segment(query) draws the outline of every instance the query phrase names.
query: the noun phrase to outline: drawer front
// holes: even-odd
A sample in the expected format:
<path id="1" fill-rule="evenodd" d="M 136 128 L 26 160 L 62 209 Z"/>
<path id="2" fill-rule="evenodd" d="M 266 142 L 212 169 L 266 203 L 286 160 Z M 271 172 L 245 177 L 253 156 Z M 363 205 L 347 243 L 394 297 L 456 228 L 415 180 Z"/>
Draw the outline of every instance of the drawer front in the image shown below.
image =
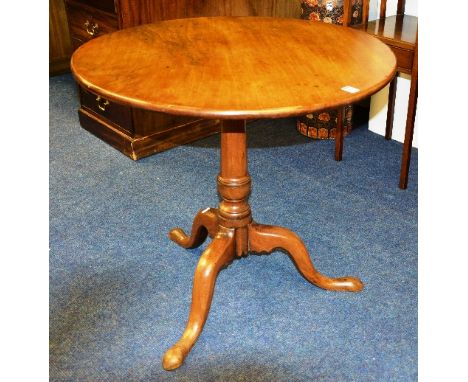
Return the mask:
<path id="1" fill-rule="evenodd" d="M 161 133 L 165 131 L 173 129 L 175 127 L 183 126 L 201 119 L 192 117 L 174 115 L 141 109 L 133 108 L 132 112 L 135 129 L 135 138 L 143 137 Z"/>
<path id="2" fill-rule="evenodd" d="M 116 14 L 116 10 L 115 1 L 113 0 L 74 0 L 74 2 L 86 5 L 103 11 Z"/>
<path id="3" fill-rule="evenodd" d="M 131 108 L 128 106 L 121 105 L 110 101 L 105 98 L 88 91 L 80 87 L 80 95 L 82 107 L 105 119 L 109 123 L 114 125 L 121 130 L 133 136 L 133 130 Z"/>
<path id="4" fill-rule="evenodd" d="M 396 47 L 391 46 L 391 48 L 397 59 L 397 70 L 406 73 L 410 74 L 411 72 L 413 60 L 413 53 L 412 51 Z"/>
<path id="5" fill-rule="evenodd" d="M 95 37 L 118 30 L 118 23 L 117 16 L 94 9 L 78 5 L 73 2 L 67 2 L 67 14 L 70 32 L 74 47 L 75 48 L 85 42 Z"/>

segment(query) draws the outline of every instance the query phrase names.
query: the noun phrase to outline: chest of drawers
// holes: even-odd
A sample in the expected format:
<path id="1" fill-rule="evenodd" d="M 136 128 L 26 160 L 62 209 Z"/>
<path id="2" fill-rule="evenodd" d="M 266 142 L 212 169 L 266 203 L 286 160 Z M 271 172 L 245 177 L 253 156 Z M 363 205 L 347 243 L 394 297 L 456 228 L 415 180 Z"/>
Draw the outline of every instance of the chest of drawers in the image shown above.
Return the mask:
<path id="1" fill-rule="evenodd" d="M 300 0 L 95 0 L 65 0 L 69 28 L 71 40 L 74 49 L 93 38 L 121 29 L 162 20 L 188 17 L 211 16 L 253 16 L 300 17 Z M 113 103 L 100 95 L 92 93 L 80 87 L 81 106 L 79 111 L 80 125 L 134 160 L 219 132 L 220 128 L 219 121 L 177 116 L 143 110 Z"/>
<path id="2" fill-rule="evenodd" d="M 138 109 L 112 102 L 99 95 L 79 87 L 80 99 L 79 120 L 82 127 L 134 160 L 184 144 L 219 132 L 219 121 L 172 115 Z M 66 9 L 71 42 L 74 49 L 93 38 L 127 27 L 138 25 L 144 22 L 146 18 L 138 16 L 142 11 L 137 1 L 101 0 L 66 0 Z"/>

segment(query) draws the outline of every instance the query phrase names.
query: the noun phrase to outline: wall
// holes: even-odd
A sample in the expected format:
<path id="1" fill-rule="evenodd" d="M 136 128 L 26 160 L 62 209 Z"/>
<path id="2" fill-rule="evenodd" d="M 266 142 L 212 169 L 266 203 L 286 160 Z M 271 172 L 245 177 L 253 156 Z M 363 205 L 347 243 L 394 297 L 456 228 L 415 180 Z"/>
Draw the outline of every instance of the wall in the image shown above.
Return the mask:
<path id="1" fill-rule="evenodd" d="M 406 124 L 406 120 L 410 83 L 410 76 L 404 74 L 397 79 L 397 91 L 395 105 L 393 132 L 392 138 L 403 143 Z M 369 130 L 381 135 L 385 135 L 385 128 L 388 99 L 388 86 L 372 96 L 371 100 L 369 122 Z M 412 15 L 417 16 L 418 0 L 407 0 L 405 13 Z M 380 1 L 376 0 L 371 0 L 370 13 L 369 19 L 376 19 L 378 16 L 378 12 L 380 5 Z M 397 0 L 387 0 L 387 15 L 392 15 L 396 13 L 396 8 Z M 413 147 L 418 147 L 418 117 L 416 113 L 415 127 L 413 141 Z"/>

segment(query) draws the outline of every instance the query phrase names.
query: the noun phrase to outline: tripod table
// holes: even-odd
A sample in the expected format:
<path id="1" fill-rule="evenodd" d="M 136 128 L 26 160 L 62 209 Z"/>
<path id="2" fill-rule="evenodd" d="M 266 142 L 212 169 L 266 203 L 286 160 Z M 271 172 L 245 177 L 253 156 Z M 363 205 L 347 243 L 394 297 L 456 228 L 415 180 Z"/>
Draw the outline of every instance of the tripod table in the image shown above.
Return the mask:
<path id="1" fill-rule="evenodd" d="M 166 113 L 222 120 L 220 170 L 216 184 L 221 198 L 218 208 L 201 209 L 195 217 L 190 235 L 178 228 L 169 232 L 170 239 L 185 248 L 198 247 L 209 236 L 213 239 L 201 256 L 194 277 L 191 308 L 186 328 L 180 339 L 163 356 L 163 367 L 167 370 L 176 369 L 182 364 L 201 333 L 209 311 L 217 276 L 220 270 L 234 260 L 251 252 L 270 252 L 278 247 L 286 250 L 303 276 L 314 285 L 327 290 L 357 292 L 363 288 L 362 282 L 354 277 L 331 278 L 321 274 L 314 267 L 304 244 L 293 231 L 281 227 L 258 224 L 253 220 L 248 198 L 252 187 L 247 165 L 246 119 L 275 118 L 303 115 L 314 111 L 351 104 L 378 91 L 393 78 L 396 68 L 395 56 L 387 46 L 365 33 L 339 26 L 293 19 L 250 17 L 214 17 L 171 20 L 126 29 L 94 39 L 80 47 L 72 57 L 71 66 L 75 79 L 83 86 L 101 97 L 123 104 Z"/>

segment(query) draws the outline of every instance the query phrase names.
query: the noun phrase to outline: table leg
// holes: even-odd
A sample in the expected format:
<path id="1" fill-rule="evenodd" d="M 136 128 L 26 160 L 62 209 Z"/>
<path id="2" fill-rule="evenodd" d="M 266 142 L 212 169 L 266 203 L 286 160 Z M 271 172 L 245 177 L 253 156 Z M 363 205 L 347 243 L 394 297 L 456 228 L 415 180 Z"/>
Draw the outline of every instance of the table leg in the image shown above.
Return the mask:
<path id="1" fill-rule="evenodd" d="M 198 212 L 194 219 L 190 236 L 186 235 L 182 229 L 176 228 L 170 231 L 169 238 L 184 248 L 197 248 L 206 240 L 207 236 L 214 237 L 218 230 L 218 213 L 217 209 L 211 208 L 207 208 Z"/>
<path id="2" fill-rule="evenodd" d="M 283 227 L 257 224 L 254 223 L 249 226 L 249 237 L 250 251 L 257 252 L 270 252 L 276 249 L 283 249 L 288 252 L 299 271 L 306 280 L 319 287 L 327 290 L 356 292 L 363 289 L 363 284 L 359 279 L 352 277 L 330 278 L 318 272 L 313 265 L 307 250 L 301 239 L 292 231 Z"/>
<path id="3" fill-rule="evenodd" d="M 386 123 L 385 138 L 387 140 L 391 140 L 392 136 L 394 116 L 395 103 L 396 97 L 397 85 L 398 77 L 398 73 L 396 73 L 393 79 L 390 83 L 389 87 L 388 104 Z"/>
<path id="4" fill-rule="evenodd" d="M 234 258 L 233 246 L 234 242 L 233 234 L 232 230 L 220 230 L 220 231 L 204 252 L 199 261 L 195 272 L 192 293 L 192 303 L 187 324 L 184 332 L 178 342 L 174 345 L 164 354 L 163 361 L 163 366 L 165 370 L 172 370 L 178 368 L 182 363 L 200 335 L 209 312 L 217 276 L 222 267 L 228 265 Z"/>
<path id="5" fill-rule="evenodd" d="M 213 240 L 201 256 L 195 272 L 192 295 L 192 303 L 186 328 L 179 341 L 164 354 L 163 367 L 167 370 L 173 370 L 181 365 L 200 335 L 209 312 L 217 275 L 221 269 L 235 259 L 247 255 L 249 251 L 256 252 L 270 252 L 279 247 L 288 252 L 299 270 L 307 280 L 317 286 L 327 290 L 356 292 L 362 290 L 363 284 L 359 279 L 352 277 L 330 278 L 319 273 L 314 267 L 304 244 L 296 234 L 286 228 L 256 224 L 253 220 L 248 199 L 251 189 L 251 179 L 248 173 L 247 162 L 246 125 L 244 120 L 227 120 L 222 123 L 221 138 L 221 147 L 220 172 L 217 179 L 218 189 L 221 199 L 218 209 L 206 209 L 199 212 L 194 220 L 190 237 L 179 228 L 172 230 L 169 235 L 172 240 L 187 249 L 201 245 L 209 233 Z"/>

